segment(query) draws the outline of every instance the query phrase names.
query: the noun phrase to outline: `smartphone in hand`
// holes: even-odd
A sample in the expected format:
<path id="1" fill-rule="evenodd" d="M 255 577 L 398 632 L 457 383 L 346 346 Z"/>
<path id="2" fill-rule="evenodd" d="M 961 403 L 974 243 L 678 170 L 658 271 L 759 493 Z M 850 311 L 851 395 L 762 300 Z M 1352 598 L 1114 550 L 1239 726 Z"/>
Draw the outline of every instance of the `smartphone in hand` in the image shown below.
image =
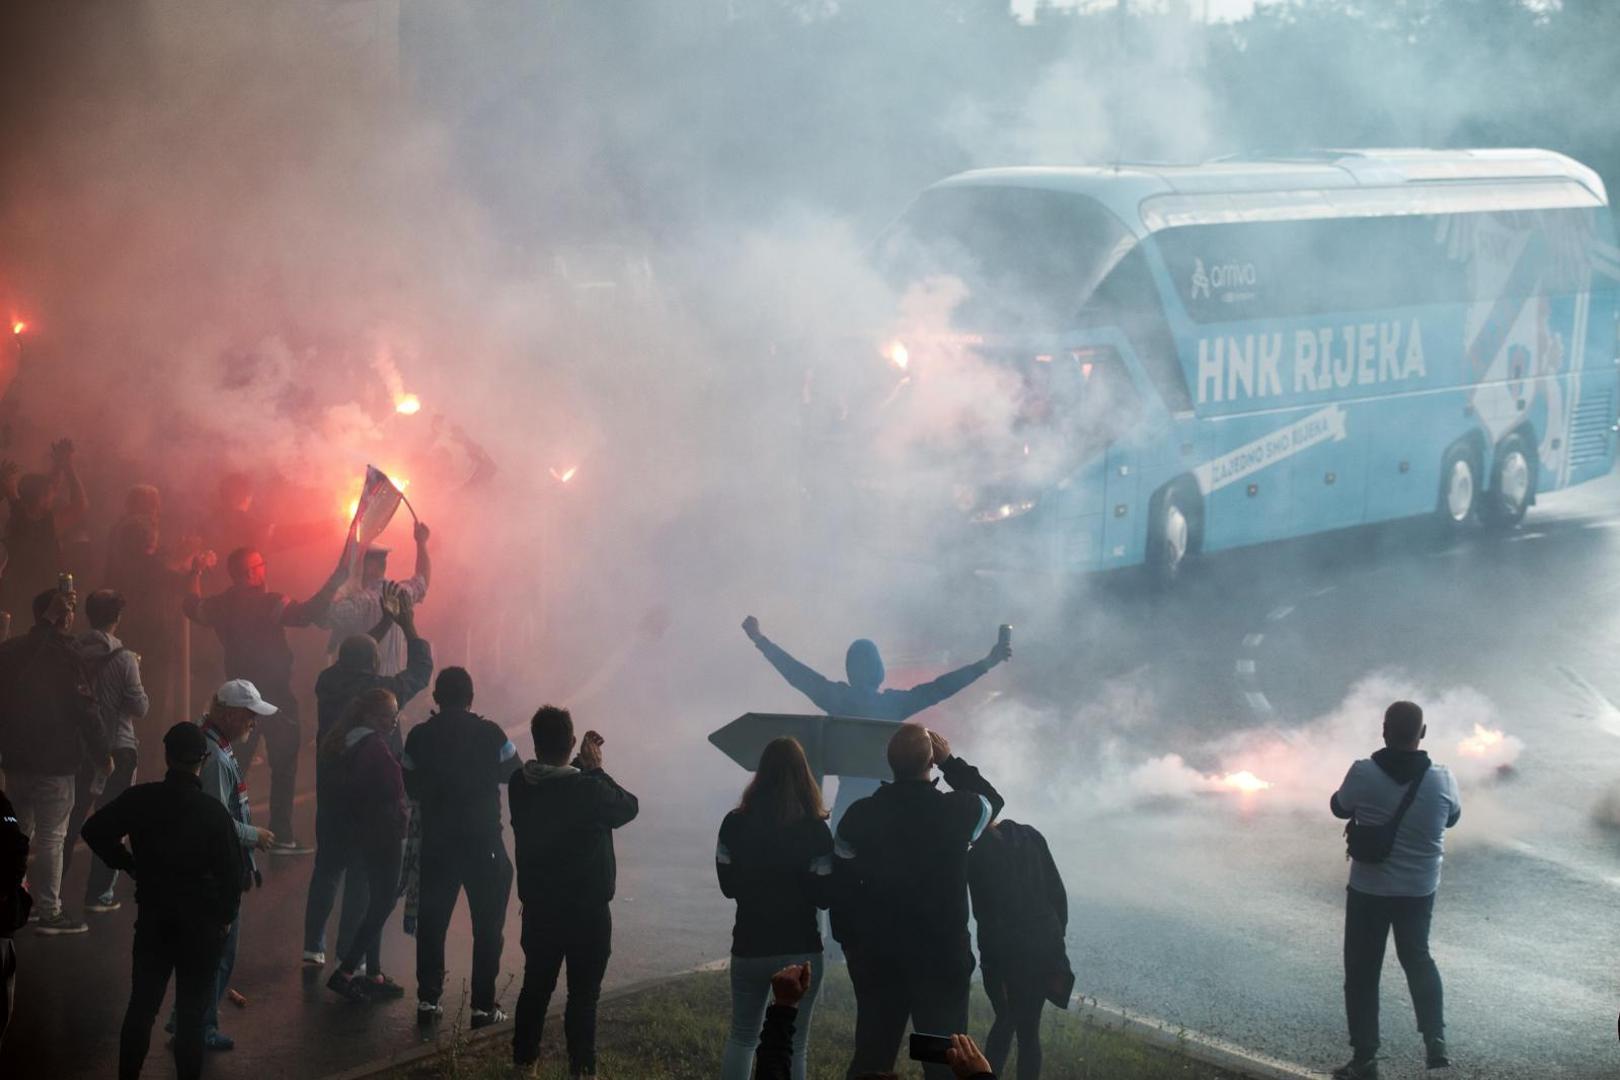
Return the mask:
<path id="1" fill-rule="evenodd" d="M 909 1046 L 909 1056 L 911 1060 L 927 1063 L 947 1064 L 947 1052 L 952 1048 L 951 1037 L 944 1035 L 936 1035 L 914 1032 L 910 1035 Z"/>

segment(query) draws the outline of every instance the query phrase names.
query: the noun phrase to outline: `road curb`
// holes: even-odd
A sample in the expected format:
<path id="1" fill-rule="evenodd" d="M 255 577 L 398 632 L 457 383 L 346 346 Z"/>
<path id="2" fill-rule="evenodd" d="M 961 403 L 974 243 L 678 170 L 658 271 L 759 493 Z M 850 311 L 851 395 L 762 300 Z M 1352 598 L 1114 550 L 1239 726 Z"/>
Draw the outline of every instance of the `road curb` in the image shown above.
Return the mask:
<path id="1" fill-rule="evenodd" d="M 1245 1049 L 1237 1044 L 1171 1025 L 1167 1022 L 1092 998 L 1075 997 L 1072 1002 L 1074 1016 L 1122 1030 L 1150 1044 L 1253 1080 L 1317 1080 L 1325 1074 Z M 325 1077 L 320 1080 L 366 1080 L 398 1068 L 420 1064 L 442 1054 L 447 1046 L 446 1038 L 439 1038 Z M 604 1003 L 663 986 L 694 974 L 727 969 L 727 961 L 722 959 L 669 975 L 640 980 L 602 993 L 600 1001 Z M 460 1034 L 466 1048 L 471 1049 L 511 1034 L 511 1021 Z M 548 1022 L 561 1017 L 563 1006 L 560 1002 L 548 1010 Z"/>
<path id="2" fill-rule="evenodd" d="M 1326 1074 L 1289 1062 L 1252 1051 L 1237 1044 L 1188 1029 L 1093 998 L 1076 997 L 1071 1004 L 1076 1015 L 1126 1032 L 1152 1045 L 1172 1051 L 1197 1061 L 1255 1080 L 1318 1080 Z"/>

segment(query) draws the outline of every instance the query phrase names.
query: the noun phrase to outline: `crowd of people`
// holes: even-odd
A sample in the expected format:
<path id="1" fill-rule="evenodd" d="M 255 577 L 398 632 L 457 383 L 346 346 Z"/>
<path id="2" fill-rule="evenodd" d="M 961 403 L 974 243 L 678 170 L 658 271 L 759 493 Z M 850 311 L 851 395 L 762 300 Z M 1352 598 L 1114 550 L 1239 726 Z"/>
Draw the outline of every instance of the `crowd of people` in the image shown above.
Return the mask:
<path id="1" fill-rule="evenodd" d="M 25 596 L 30 627 L 0 644 L 0 1037 L 11 1012 L 19 929 L 44 939 L 89 931 L 62 900 L 64 874 L 81 835 L 92 858 L 82 909 L 96 915 L 118 910 L 120 875 L 134 879 L 136 912 L 131 991 L 120 1038 L 119 1077 L 139 1076 L 171 977 L 176 991 L 166 1026 L 180 1078 L 199 1077 L 207 1053 L 235 1045 L 218 1020 L 237 956 L 243 895 L 262 883 L 258 857 L 311 855 L 302 963 L 325 970 L 330 919 L 342 896 L 328 987 L 337 997 L 365 1003 L 403 998 L 408 990 L 385 970 L 384 929 L 402 901 L 415 948 L 416 1017 L 429 1028 L 442 1016 L 448 924 L 463 890 L 472 922 L 471 1028 L 511 1022 L 511 1062 L 521 1072 L 538 1062 L 551 998 L 566 969 L 563 1039 L 570 1076 L 595 1076 L 597 1003 L 611 956 L 617 871 L 613 833 L 636 819 L 641 804 L 604 769 L 607 741 L 555 705 L 534 712 L 528 761 L 499 725 L 474 712 L 474 678 L 464 666 L 439 667 L 416 619 L 430 582 L 429 529 L 417 523 L 413 578 L 389 581 L 386 550 L 346 551 L 317 593 L 301 603 L 268 589 L 264 552 L 246 544 L 227 553 L 228 588 L 203 595 L 212 553 L 198 550 L 180 571 L 155 554 L 160 501 L 150 488 L 132 492 L 112 546 L 154 557 L 175 587 L 142 593 L 217 633 L 226 674 L 199 718 L 179 718 L 161 734 L 162 779 L 141 781 L 141 735 L 155 706 L 143 682 L 143 655 L 119 631 L 159 621 L 111 586 L 80 595 L 51 548 L 65 517 L 85 511 L 69 442 L 52 447 L 53 472 L 40 479 L 0 465 L 11 506 L 0 597 Z M 908 1026 L 926 1077 L 994 1077 L 1017 1049 L 1018 1080 L 1040 1076 L 1043 1005 L 1067 1006 L 1075 984 L 1065 943 L 1069 904 L 1061 874 L 1041 832 L 1003 816 L 1005 797 L 938 732 L 909 720 L 1012 657 L 1005 633 L 984 659 L 910 690 L 885 689 L 882 656 L 869 640 L 849 647 L 847 682 L 824 678 L 769 641 L 751 616 L 742 628 L 770 663 L 824 712 L 890 721 L 886 783 L 849 784 L 831 812 L 806 748 L 788 736 L 767 743 L 736 808 L 721 821 L 714 855 L 719 891 L 737 905 L 730 952 L 731 1028 L 720 1053 L 722 1080 L 805 1080 L 814 1011 L 831 955 L 823 925 L 842 951 L 857 1002 L 850 1079 L 892 1076 Z M 1397 701 L 1384 716 L 1384 749 L 1353 766 L 1330 806 L 1349 820 L 1350 875 L 1344 940 L 1345 1004 L 1355 1057 L 1333 1075 L 1346 1080 L 1377 1078 L 1379 970 L 1392 928 L 1432 1067 L 1447 1065 L 1440 977 L 1427 948 L 1445 832 L 1461 814 L 1455 780 L 1418 747 L 1426 731 L 1418 705 Z M 292 814 L 302 730 L 287 628 L 329 628 L 331 663 L 315 678 L 315 845 L 294 838 Z M 513 883 L 521 906 L 522 986 L 509 1019 L 496 988 Z M 270 769 L 269 822 L 254 823 L 245 773 L 261 744 Z M 996 1016 L 981 1048 L 967 1033 L 973 972 L 978 969 Z M 431 684 L 432 714 L 402 734 L 401 711 Z M 503 836 L 502 792 L 513 828 L 510 856 Z"/>

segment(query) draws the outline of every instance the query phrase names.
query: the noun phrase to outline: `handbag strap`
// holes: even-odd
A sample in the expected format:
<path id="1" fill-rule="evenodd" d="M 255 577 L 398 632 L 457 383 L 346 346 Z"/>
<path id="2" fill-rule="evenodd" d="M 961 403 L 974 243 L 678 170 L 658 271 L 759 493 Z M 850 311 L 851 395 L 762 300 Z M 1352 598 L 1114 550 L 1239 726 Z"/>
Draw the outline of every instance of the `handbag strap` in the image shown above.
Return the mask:
<path id="1" fill-rule="evenodd" d="M 1429 769 L 1431 763 L 1426 763 L 1416 778 L 1409 785 L 1390 823 L 1392 834 L 1397 831 L 1402 820 L 1414 800 L 1420 786 Z"/>

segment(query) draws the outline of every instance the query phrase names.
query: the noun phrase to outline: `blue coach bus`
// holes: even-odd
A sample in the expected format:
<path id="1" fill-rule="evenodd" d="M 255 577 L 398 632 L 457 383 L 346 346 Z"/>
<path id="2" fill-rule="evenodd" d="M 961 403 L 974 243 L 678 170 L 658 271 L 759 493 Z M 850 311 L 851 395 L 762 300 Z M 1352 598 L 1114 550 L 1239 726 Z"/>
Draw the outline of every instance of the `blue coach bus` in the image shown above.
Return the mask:
<path id="1" fill-rule="evenodd" d="M 986 462 L 956 498 L 981 551 L 1038 551 L 1051 563 L 1085 570 L 1144 564 L 1171 578 L 1193 554 L 1428 513 L 1453 526 L 1515 526 L 1539 494 L 1604 476 L 1614 463 L 1617 405 L 1616 307 L 1620 270 L 1603 184 L 1593 171 L 1555 152 L 1390 150 L 1222 160 L 1202 165 L 987 169 L 954 176 L 926 189 L 876 243 L 877 261 L 897 284 L 960 279 L 948 332 L 894 345 L 914 371 L 938 348 L 960 349 L 1018 379 L 1017 453 Z"/>

